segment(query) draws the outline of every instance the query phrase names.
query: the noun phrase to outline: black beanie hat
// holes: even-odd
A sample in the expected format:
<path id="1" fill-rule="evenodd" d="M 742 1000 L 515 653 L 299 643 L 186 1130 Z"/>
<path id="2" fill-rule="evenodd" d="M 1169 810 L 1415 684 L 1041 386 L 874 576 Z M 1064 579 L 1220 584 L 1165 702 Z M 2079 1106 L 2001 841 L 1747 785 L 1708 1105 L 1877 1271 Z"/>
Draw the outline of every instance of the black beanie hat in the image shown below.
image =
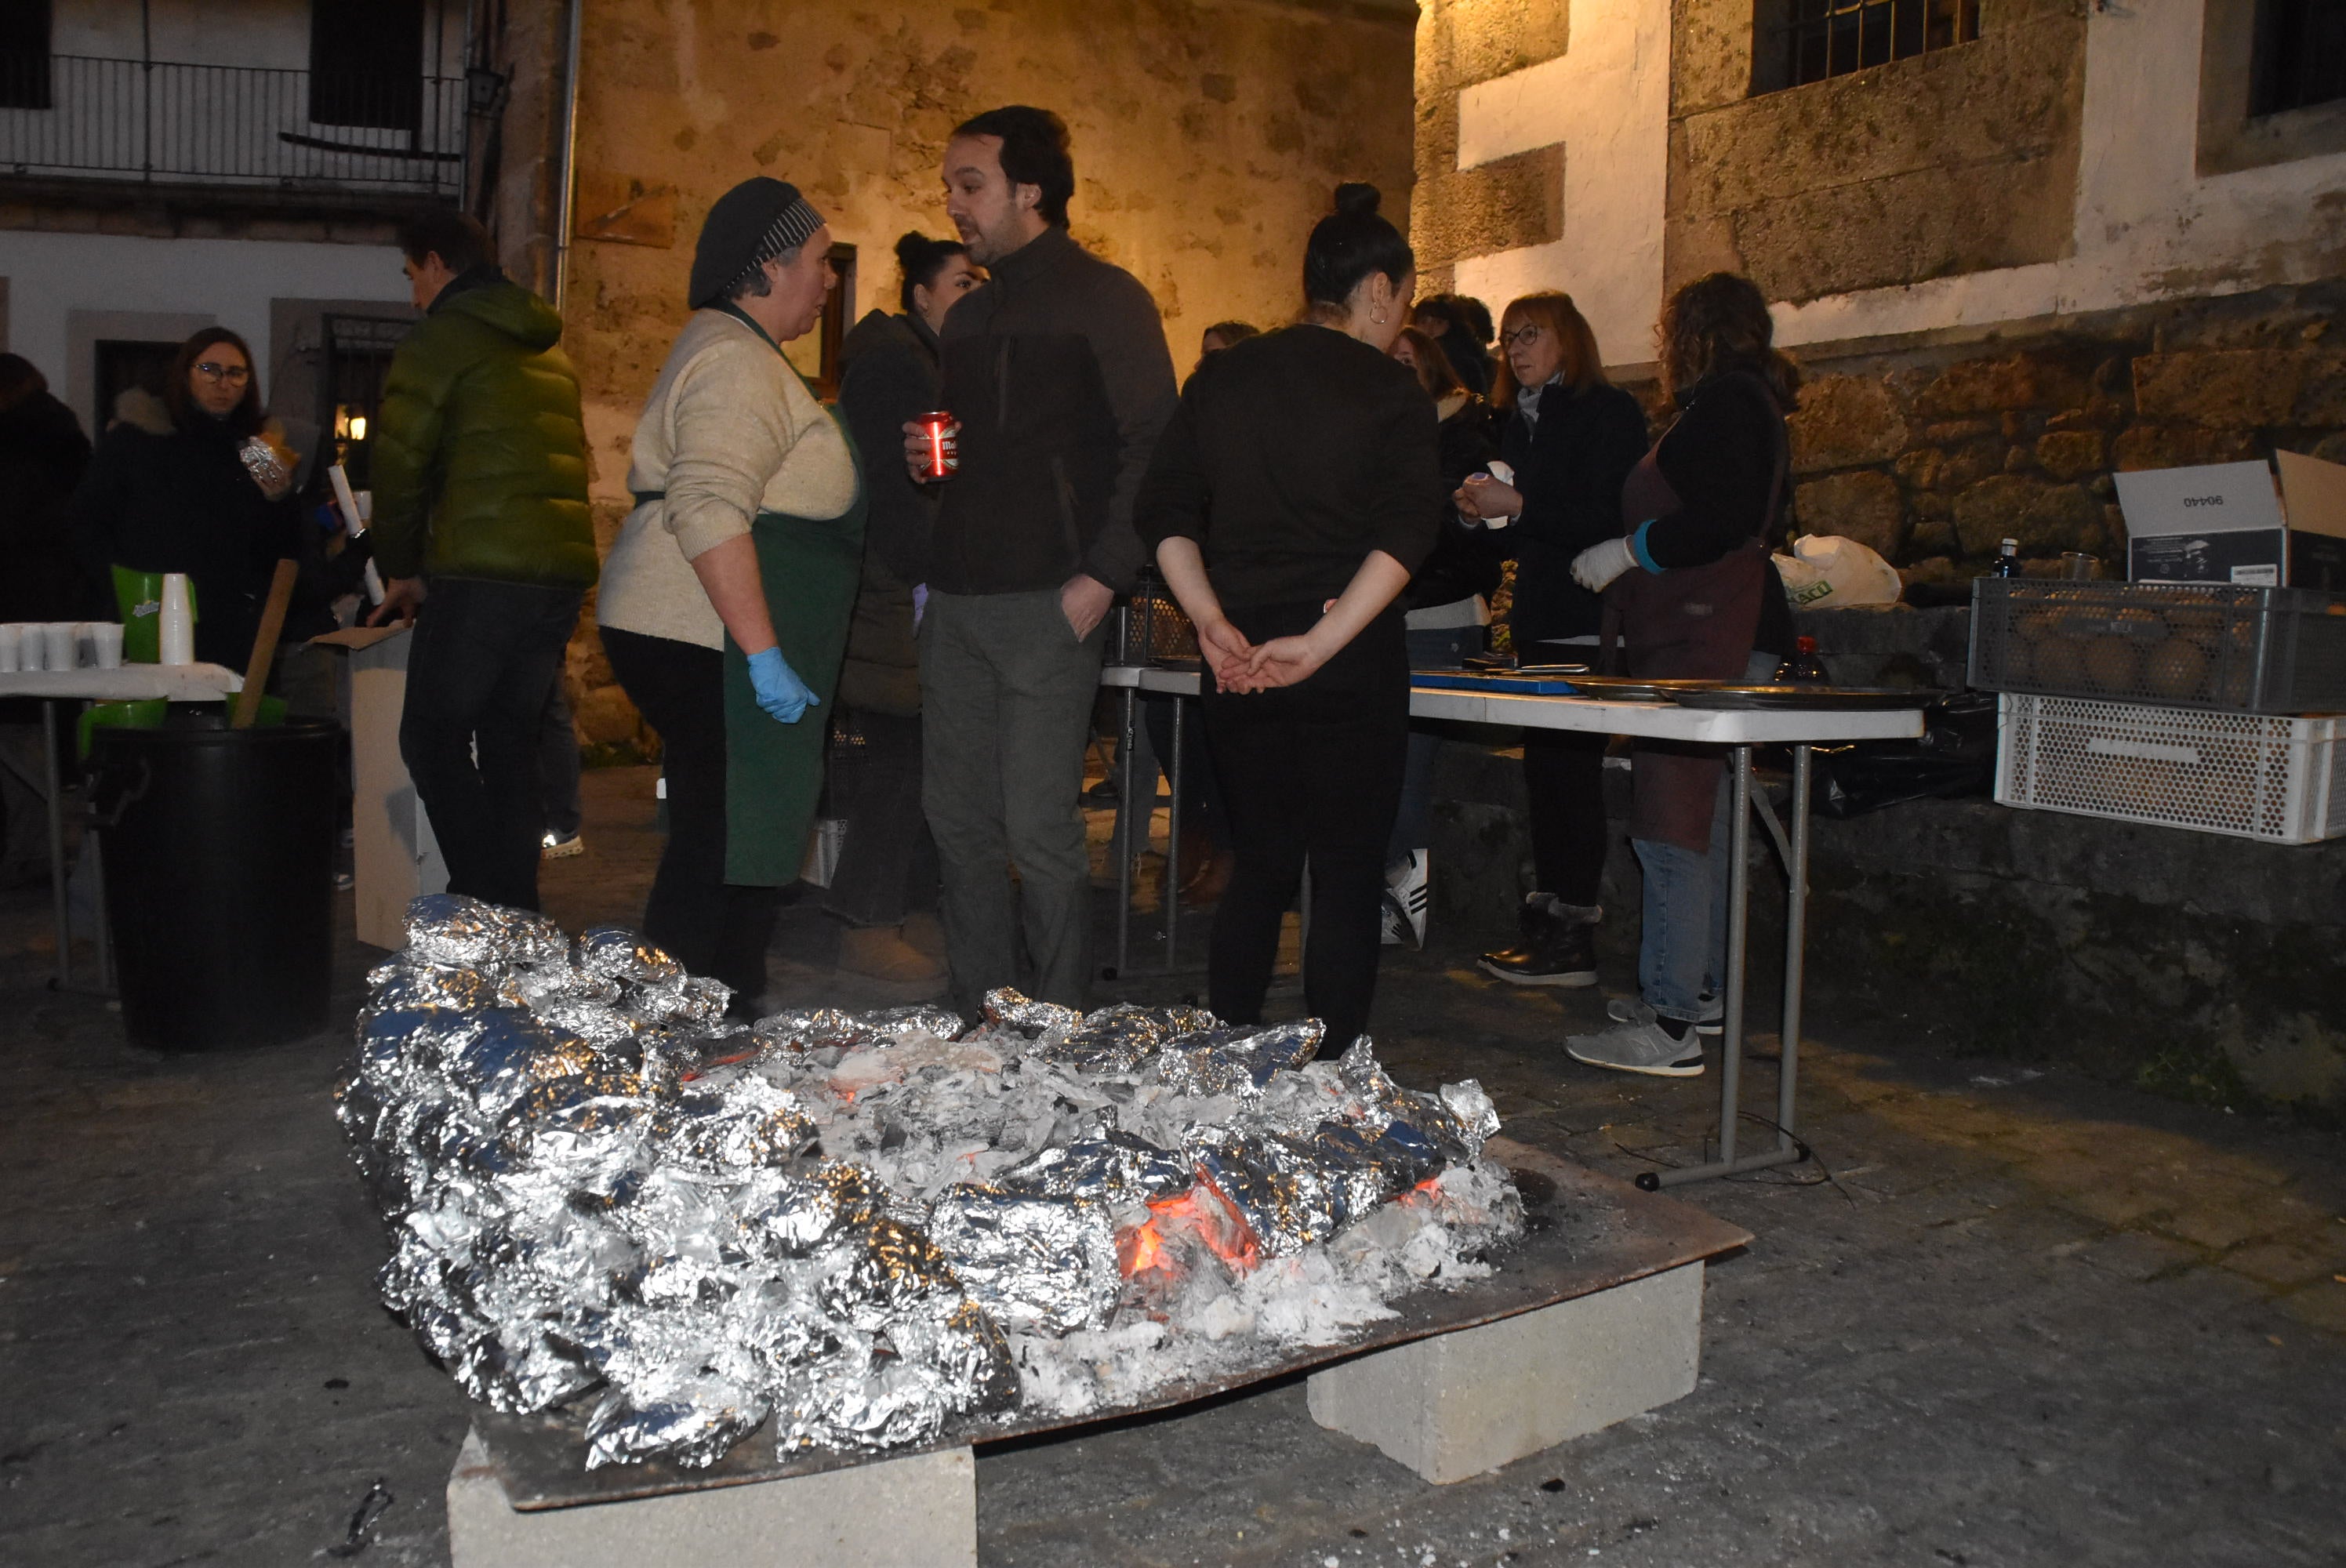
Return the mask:
<path id="1" fill-rule="evenodd" d="M 791 184 L 763 176 L 742 181 L 719 198 L 709 212 L 699 237 L 689 280 L 688 305 L 696 311 L 720 303 L 727 287 L 750 269 L 807 241 L 825 220 Z"/>

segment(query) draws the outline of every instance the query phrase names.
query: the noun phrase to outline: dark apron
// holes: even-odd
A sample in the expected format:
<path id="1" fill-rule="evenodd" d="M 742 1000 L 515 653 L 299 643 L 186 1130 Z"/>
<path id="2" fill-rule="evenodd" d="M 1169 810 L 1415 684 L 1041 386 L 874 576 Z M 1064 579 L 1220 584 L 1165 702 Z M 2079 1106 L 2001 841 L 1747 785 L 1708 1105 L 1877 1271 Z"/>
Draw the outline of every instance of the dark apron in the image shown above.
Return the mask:
<path id="1" fill-rule="evenodd" d="M 1765 537 L 1754 537 L 1713 563 L 1658 574 L 1636 567 L 1621 575 L 1606 591 L 1602 647 L 1604 665 L 1636 678 L 1744 679 L 1759 628 L 1763 593 L 1770 586 Z M 1640 738 L 1633 742 L 1631 837 L 1706 853 L 1725 764 L 1717 748 Z M 1626 528 L 1683 511 L 1683 502 L 1658 468 L 1658 439 L 1625 482 L 1622 505 Z M 1785 475 L 1786 457 L 1780 453 L 1765 516 L 1773 516 Z M 1613 658 L 1617 637 L 1624 648 L 1621 661 Z"/>
<path id="2" fill-rule="evenodd" d="M 779 723 L 757 706 L 744 652 L 728 633 L 723 648 L 724 708 L 727 741 L 727 883 L 752 886 L 785 886 L 798 880 L 821 788 L 831 710 L 860 575 L 867 504 L 860 456 L 844 420 L 831 408 L 857 477 L 856 499 L 842 516 L 822 520 L 760 511 L 752 520 L 751 537 L 778 644 L 786 662 L 820 700 L 794 724 Z M 727 310 L 753 327 L 781 355 L 780 348 L 746 315 Z"/>

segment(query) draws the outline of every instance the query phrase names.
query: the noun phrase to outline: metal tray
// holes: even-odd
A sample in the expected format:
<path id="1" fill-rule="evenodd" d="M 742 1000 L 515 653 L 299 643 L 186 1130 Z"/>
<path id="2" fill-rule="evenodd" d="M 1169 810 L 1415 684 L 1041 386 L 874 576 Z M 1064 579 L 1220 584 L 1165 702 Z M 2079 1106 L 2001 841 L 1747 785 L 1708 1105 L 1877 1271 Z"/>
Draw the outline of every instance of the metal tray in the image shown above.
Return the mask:
<path id="1" fill-rule="evenodd" d="M 1714 689 L 1722 682 L 1679 678 L 1641 678 L 1605 675 L 1585 675 L 1569 677 L 1576 694 L 1606 700 L 1647 702 L 1675 702 L 1686 692 Z"/>
<path id="2" fill-rule="evenodd" d="M 1940 694 L 1934 691 L 1898 687 L 1852 687 L 1805 685 L 1718 686 L 1671 694 L 1674 701 L 1689 708 L 1728 710 L 1889 710 L 1923 708 Z"/>
<path id="3" fill-rule="evenodd" d="M 1024 1411 L 960 1423 L 933 1441 L 875 1452 L 814 1451 L 780 1460 L 773 1451 L 770 1422 L 707 1469 L 685 1469 L 663 1461 L 585 1471 L 584 1395 L 577 1408 L 516 1417 L 471 1406 L 472 1419 L 513 1507 L 523 1512 L 708 1490 L 844 1468 L 917 1453 L 1002 1441 L 1170 1409 L 1370 1351 L 1501 1319 L 1739 1249 L 1751 1235 L 1680 1200 L 1648 1194 L 1534 1147 L 1499 1136 L 1485 1145 L 1488 1156 L 1514 1170 L 1530 1223 L 1527 1236 L 1494 1258 L 1494 1275 L 1448 1289 L 1429 1288 L 1395 1298 L 1396 1317 L 1363 1326 L 1338 1345 L 1281 1350 L 1266 1346 L 1264 1362 L 1250 1370 L 1207 1381 L 1163 1386 L 1139 1400 L 1066 1417 Z"/>

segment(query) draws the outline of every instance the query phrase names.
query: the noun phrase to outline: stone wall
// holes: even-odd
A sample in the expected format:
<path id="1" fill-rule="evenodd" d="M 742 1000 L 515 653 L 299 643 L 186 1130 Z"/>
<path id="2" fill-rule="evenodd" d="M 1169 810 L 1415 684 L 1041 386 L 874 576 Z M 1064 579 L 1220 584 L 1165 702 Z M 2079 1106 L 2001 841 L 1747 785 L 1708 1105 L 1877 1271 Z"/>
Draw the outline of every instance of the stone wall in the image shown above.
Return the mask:
<path id="1" fill-rule="evenodd" d="M 1679 0 L 1676 21 L 1665 288 L 1720 270 L 1748 274 L 1774 300 L 1785 301 L 2054 260 L 2067 249 L 2072 223 L 2084 90 L 2085 16 L 2070 0 L 2008 0 L 1984 6 L 1977 42 L 1808 86 L 1755 95 L 1751 0 Z"/>
<path id="2" fill-rule="evenodd" d="M 1917 802 L 1851 820 L 1814 821 L 1807 973 L 1814 1018 L 1874 1012 L 1909 1018 L 1919 1035 L 1943 1039 L 1955 1020 L 1961 1053 L 2066 1062 L 2102 1077 L 2203 1103 L 2289 1105 L 2331 1122 L 2346 1115 L 2346 976 L 2335 957 L 2346 939 L 2346 840 L 2300 848 L 2049 812 L 2017 810 L 1977 799 Z M 1494 731 L 1458 728 L 1438 756 L 1433 829 L 1432 939 L 1450 952 L 1504 942 L 1528 878 L 1529 850 L 1519 751 L 1493 745 Z M 1641 878 L 1626 839 L 1627 774 L 1607 770 L 1611 840 L 1598 942 L 1600 971 L 1608 991 L 1635 984 Z M 1773 1033 L 1780 1008 L 1785 879 L 1773 850 L 1755 825 L 1751 858 L 1749 1028 Z"/>
<path id="3" fill-rule="evenodd" d="M 780 12 L 763 0 L 604 0 L 586 13 L 579 135 L 577 241 L 570 260 L 566 341 L 585 382 L 598 524 L 606 547 L 626 512 L 627 451 L 638 409 L 686 313 L 681 298 L 695 236 L 709 203 L 738 180 L 760 172 L 799 183 L 831 219 L 835 239 L 859 247 L 853 314 L 896 300 L 892 243 L 908 228 L 948 235 L 938 168 L 951 127 L 985 107 L 1025 101 L 1057 109 L 1071 125 L 1079 185 L 1071 210 L 1076 239 L 1137 274 L 1158 300 L 1178 367 L 1186 373 L 1204 326 L 1233 316 L 1270 326 L 1294 314 L 1303 239 L 1341 179 L 1379 183 L 1395 221 L 1405 223 L 1410 178 L 1411 33 L 1407 12 L 1380 5 L 1281 4 L 1253 0 L 1010 0 L 948 7 L 811 4 Z M 635 723 L 589 631 L 572 650 L 570 685 L 589 741 L 626 742 Z"/>
<path id="4" fill-rule="evenodd" d="M 2016 537 L 2034 570 L 2049 571 L 2065 550 L 2102 556 L 2106 575 L 2123 575 L 2124 537 L 2112 473 L 2264 457 L 2281 448 L 2346 460 L 2346 343 L 2334 326 L 2346 300 L 2346 282 L 2331 282 L 2137 309 L 1969 343 L 1866 351 L 1806 351 L 1807 385 L 1792 424 L 1800 530 L 1854 537 L 1882 552 L 1912 583 L 1961 583 L 1978 574 L 2004 536 Z"/>

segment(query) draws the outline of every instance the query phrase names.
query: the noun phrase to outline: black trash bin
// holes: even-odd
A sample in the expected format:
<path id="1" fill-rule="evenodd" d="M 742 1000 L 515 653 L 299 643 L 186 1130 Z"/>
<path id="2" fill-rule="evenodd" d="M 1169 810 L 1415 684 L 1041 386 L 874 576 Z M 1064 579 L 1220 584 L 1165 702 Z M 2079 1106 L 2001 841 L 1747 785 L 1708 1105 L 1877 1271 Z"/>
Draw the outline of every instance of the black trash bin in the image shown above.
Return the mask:
<path id="1" fill-rule="evenodd" d="M 126 1033 L 133 1044 L 164 1050 L 201 1050 L 277 1043 L 320 1032 L 329 1021 L 339 726 L 315 719 L 231 731 L 224 708 L 175 705 L 161 728 L 100 728 L 94 731 L 89 768 Z"/>

